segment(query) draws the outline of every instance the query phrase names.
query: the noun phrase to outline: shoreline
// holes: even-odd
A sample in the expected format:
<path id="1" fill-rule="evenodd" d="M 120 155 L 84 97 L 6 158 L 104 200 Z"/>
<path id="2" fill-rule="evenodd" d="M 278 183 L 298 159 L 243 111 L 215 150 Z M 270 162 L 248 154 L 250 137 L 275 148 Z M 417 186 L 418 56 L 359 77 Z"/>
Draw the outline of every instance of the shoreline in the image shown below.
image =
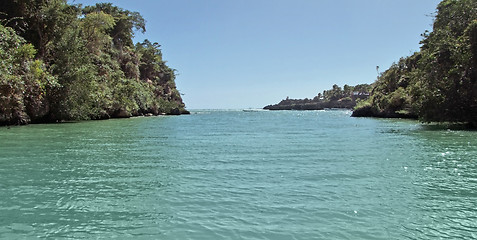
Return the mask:
<path id="1" fill-rule="evenodd" d="M 41 121 L 20 122 L 18 123 L 10 124 L 6 122 L 0 122 L 0 128 L 5 127 L 9 128 L 13 126 L 21 126 L 41 124 L 54 124 L 75 123 L 85 121 L 100 121 L 114 119 L 126 119 L 130 118 L 149 117 L 170 116 L 191 115 L 190 111 L 184 109 L 180 110 L 178 109 L 169 113 L 162 112 L 157 114 L 149 113 L 143 114 L 139 114 L 121 115 L 117 114 L 116 116 L 109 116 L 109 115 L 97 118 L 93 118 L 80 120 L 65 120 L 47 121 L 49 120 Z"/>

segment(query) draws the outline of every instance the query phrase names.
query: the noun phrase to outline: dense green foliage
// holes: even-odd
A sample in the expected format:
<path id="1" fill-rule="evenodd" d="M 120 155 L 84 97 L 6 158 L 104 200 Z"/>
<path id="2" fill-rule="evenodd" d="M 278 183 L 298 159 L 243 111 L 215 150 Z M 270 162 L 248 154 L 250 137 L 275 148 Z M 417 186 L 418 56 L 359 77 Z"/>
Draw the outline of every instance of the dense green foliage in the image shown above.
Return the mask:
<path id="1" fill-rule="evenodd" d="M 334 83 L 331 89 L 323 91 L 323 93 L 320 93 L 312 99 L 304 98 L 306 99 L 289 99 L 288 97 L 277 104 L 265 106 L 264 109 L 275 110 L 318 110 L 326 108 L 344 108 L 351 109 L 355 107 L 358 102 L 366 100 L 369 96 L 369 92 L 372 87 L 368 84 L 362 84 L 354 86 L 344 85 L 343 89 Z"/>
<path id="2" fill-rule="evenodd" d="M 317 99 L 322 99 L 326 101 L 344 101 L 350 99 L 361 99 L 366 98 L 369 94 L 371 87 L 369 84 L 360 84 L 355 86 L 345 85 L 342 88 L 335 84 L 334 84 L 330 90 L 324 90 L 322 95 L 320 93 L 314 98 Z"/>
<path id="3" fill-rule="evenodd" d="M 34 56 L 37 52 L 32 45 L 28 44 L 11 29 L 0 25 L 0 123 L 9 124 L 25 123 L 41 118 L 48 113 L 48 105 L 46 95 L 48 90 L 58 86 L 57 79 L 48 72 L 44 63 L 40 60 L 34 60 Z"/>
<path id="4" fill-rule="evenodd" d="M 355 112 L 355 115 L 368 115 L 390 117 L 396 116 L 417 117 L 424 122 L 467 122 L 477 127 L 477 0 L 444 0 L 438 5 L 432 32 L 427 32 L 423 34 L 421 50 L 408 57 L 401 59 L 382 74 L 375 83 L 369 101 L 360 103 Z"/>
<path id="5" fill-rule="evenodd" d="M 93 6 L 69 5 L 66 0 L 7 0 L 0 2 L 0 124 L 22 124 L 32 122 L 50 122 L 68 120 L 99 119 L 149 114 L 175 114 L 186 113 L 183 102 L 175 84 L 175 70 L 168 67 L 162 57 L 160 45 L 146 40 L 142 43 L 132 44 L 135 31 L 145 31 L 145 21 L 139 13 L 125 10 L 108 3 L 104 3 Z"/>

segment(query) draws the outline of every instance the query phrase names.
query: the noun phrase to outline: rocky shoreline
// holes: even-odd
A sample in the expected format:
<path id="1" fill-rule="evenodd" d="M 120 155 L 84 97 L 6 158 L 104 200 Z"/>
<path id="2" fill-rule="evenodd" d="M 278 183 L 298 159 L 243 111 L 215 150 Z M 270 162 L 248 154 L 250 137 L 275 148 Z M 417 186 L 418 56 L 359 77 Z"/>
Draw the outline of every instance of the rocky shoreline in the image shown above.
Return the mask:
<path id="1" fill-rule="evenodd" d="M 163 116 L 170 116 L 189 115 L 190 113 L 188 110 L 175 108 L 168 112 L 138 112 L 130 113 L 126 111 L 122 110 L 118 111 L 111 115 L 105 114 L 98 117 L 89 119 L 85 119 L 86 121 L 97 120 L 119 119 L 124 118 L 142 117 Z M 45 118 L 34 119 L 34 120 L 24 116 L 21 118 L 10 118 L 0 117 L 0 127 L 3 126 L 26 125 L 33 124 L 63 123 L 66 122 L 78 121 L 80 120 L 53 120 Z"/>
<path id="2" fill-rule="evenodd" d="M 304 98 L 306 99 L 293 99 L 287 98 L 279 102 L 280 103 L 265 106 L 263 109 L 270 110 L 313 110 L 334 109 L 332 108 L 341 109 L 354 109 L 359 101 L 362 101 L 368 99 L 371 86 L 368 84 L 362 84 L 354 86 L 344 85 L 343 89 L 335 84 L 332 89 L 323 91 L 323 93 L 320 93 L 312 99 Z"/>
<path id="3" fill-rule="evenodd" d="M 364 106 L 366 107 L 355 108 L 352 113 L 351 117 L 365 117 L 386 118 L 399 118 L 414 119 L 418 119 L 418 116 L 410 113 L 404 112 L 400 112 L 382 111 L 378 111 L 374 108 L 371 106 Z"/>
<path id="4" fill-rule="evenodd" d="M 265 106 L 263 109 L 270 110 L 320 110 L 332 108 L 349 109 L 353 109 L 356 103 L 352 101 L 321 101 L 291 100 L 284 100 L 277 104 Z"/>

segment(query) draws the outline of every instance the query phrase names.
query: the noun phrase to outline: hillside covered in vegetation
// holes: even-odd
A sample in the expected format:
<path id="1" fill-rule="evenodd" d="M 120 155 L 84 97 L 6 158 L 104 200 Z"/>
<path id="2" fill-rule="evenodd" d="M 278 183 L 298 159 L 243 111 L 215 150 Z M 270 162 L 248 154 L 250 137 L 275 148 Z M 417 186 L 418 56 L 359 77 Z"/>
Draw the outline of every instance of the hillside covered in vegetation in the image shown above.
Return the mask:
<path id="1" fill-rule="evenodd" d="M 323 93 L 320 93 L 312 99 L 304 98 L 306 99 L 289 99 L 288 97 L 277 104 L 265 106 L 264 109 L 273 110 L 321 110 L 327 108 L 342 108 L 351 109 L 355 107 L 358 101 L 365 100 L 369 97 L 369 93 L 371 86 L 367 84 L 362 84 L 354 86 L 344 85 L 344 87 L 342 88 L 335 84 L 332 89 L 323 91 Z"/>
<path id="2" fill-rule="evenodd" d="M 134 44 L 133 39 L 135 31 L 146 31 L 145 21 L 139 13 L 125 10 L 108 3 L 97 4 L 93 6 L 69 5 L 66 0 L 5 0 L 0 2 L 0 125 L 64 121 L 165 114 L 181 114 L 187 112 L 175 84 L 175 70 L 167 66 L 161 55 L 160 44 L 147 41 Z"/>
<path id="3" fill-rule="evenodd" d="M 402 58 L 383 73 L 374 84 L 369 100 L 360 102 L 354 111 L 353 116 L 396 117 L 415 117 L 425 122 L 455 122 L 466 123 L 477 128 L 477 0 L 445 0 L 438 4 L 432 32 L 424 32 L 421 49 L 410 56 Z"/>

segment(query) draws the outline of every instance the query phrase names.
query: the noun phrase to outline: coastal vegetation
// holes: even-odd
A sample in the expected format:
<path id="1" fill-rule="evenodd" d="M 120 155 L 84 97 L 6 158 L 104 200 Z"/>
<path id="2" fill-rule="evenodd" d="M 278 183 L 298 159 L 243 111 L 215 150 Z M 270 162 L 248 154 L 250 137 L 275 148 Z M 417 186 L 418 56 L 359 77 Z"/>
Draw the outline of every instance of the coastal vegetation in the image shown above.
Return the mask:
<path id="1" fill-rule="evenodd" d="M 456 122 L 465 123 L 477 128 L 477 0 L 445 0 L 439 3 L 435 17 L 432 32 L 424 32 L 420 50 L 410 56 L 402 58 L 381 74 L 374 84 L 369 99 L 359 103 L 353 112 L 353 116 L 394 117 L 405 117 L 418 118 L 424 122 Z"/>
<path id="2" fill-rule="evenodd" d="M 444 0 L 437 5 L 432 32 L 423 32 L 420 50 L 407 57 L 403 57 L 389 68 L 379 75 L 377 80 L 371 85 L 366 84 L 354 86 L 345 85 L 342 89 L 336 85 L 311 99 L 284 99 L 280 103 L 264 107 L 264 109 L 275 110 L 317 110 L 327 108 L 354 108 L 353 117 L 414 118 L 424 122 L 464 123 L 471 127 L 477 127 L 477 1 L 471 0 Z"/>
<path id="3" fill-rule="evenodd" d="M 369 93 L 371 89 L 371 85 L 367 84 L 362 84 L 354 86 L 344 85 L 342 88 L 335 84 L 331 89 L 323 91 L 323 93 L 319 93 L 312 99 L 304 98 L 306 99 L 292 99 L 288 98 L 288 97 L 277 104 L 265 106 L 264 109 L 273 110 L 321 110 L 327 108 L 342 108 L 351 109 L 355 107 L 358 102 L 365 100 L 369 97 Z"/>
<path id="4" fill-rule="evenodd" d="M 0 125 L 53 122 L 165 114 L 181 114 L 188 113 L 175 83 L 175 70 L 169 67 L 163 59 L 159 44 L 148 40 L 134 44 L 133 39 L 135 32 L 146 32 L 145 19 L 137 12 L 133 12 L 117 7 L 110 3 L 103 3 L 92 6 L 83 6 L 79 4 L 68 4 L 66 0 L 7 0 L 0 2 Z"/>

